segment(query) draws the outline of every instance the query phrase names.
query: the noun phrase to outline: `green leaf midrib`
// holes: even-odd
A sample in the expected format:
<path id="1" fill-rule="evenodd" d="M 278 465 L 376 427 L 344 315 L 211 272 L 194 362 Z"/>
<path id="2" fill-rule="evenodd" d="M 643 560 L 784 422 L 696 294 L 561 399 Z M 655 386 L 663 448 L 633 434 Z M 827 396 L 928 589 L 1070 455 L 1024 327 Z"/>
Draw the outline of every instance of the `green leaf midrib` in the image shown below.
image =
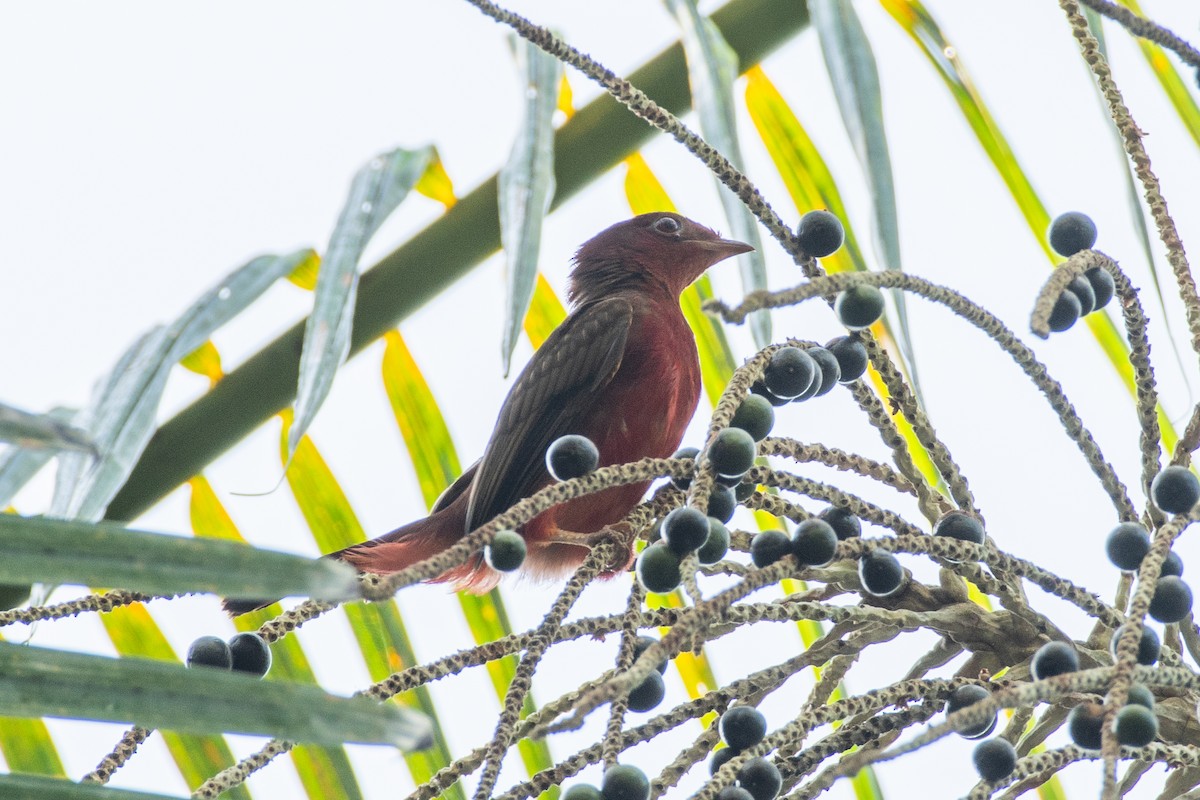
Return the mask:
<path id="1" fill-rule="evenodd" d="M 107 519 L 132 520 L 294 400 L 304 320 L 227 375 L 212 390 L 158 429 L 127 481 L 108 506 Z M 465 196 L 440 218 L 366 272 L 362 278 L 355 315 L 351 354 L 358 352 L 498 249 L 497 182 L 494 176 Z M 557 207 L 643 144 L 655 131 L 606 94 L 578 111 L 556 134 L 556 192 L 553 207 Z M 795 0 L 733 0 L 711 16 L 738 55 L 741 71 L 756 63 L 809 24 L 807 6 Z M 628 77 L 664 107 L 678 113 L 691 106 L 682 46 L 677 42 Z"/>

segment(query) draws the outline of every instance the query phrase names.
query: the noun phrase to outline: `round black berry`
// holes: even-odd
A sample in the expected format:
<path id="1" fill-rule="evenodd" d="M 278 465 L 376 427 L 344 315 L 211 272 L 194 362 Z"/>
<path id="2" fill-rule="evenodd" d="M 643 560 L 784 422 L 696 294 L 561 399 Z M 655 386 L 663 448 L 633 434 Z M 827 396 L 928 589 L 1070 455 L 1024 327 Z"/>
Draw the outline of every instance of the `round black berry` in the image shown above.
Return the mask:
<path id="1" fill-rule="evenodd" d="M 1144 747 L 1153 741 L 1157 737 L 1158 729 L 1157 719 L 1154 711 L 1141 705 L 1130 704 L 1120 709 L 1116 714 L 1114 726 L 1114 732 L 1119 743 L 1124 746 L 1135 747 Z"/>
<path id="2" fill-rule="evenodd" d="M 657 643 L 658 640 L 652 637 L 644 635 L 639 635 L 634 643 L 634 661 L 635 663 L 648 648 Z M 656 665 L 657 671 L 661 674 L 665 673 L 669 661 L 664 659 Z"/>
<path id="3" fill-rule="evenodd" d="M 709 528 L 708 537 L 697 553 L 698 560 L 701 564 L 710 565 L 719 562 L 727 553 L 730 542 L 730 535 L 727 527 L 716 518 L 707 518 Z"/>
<path id="4" fill-rule="evenodd" d="M 865 373 L 868 363 L 868 356 L 866 347 L 858 337 L 853 335 L 848 335 L 835 338 L 829 341 L 825 346 L 835 357 L 838 363 L 840 375 L 839 382 L 844 383 L 850 383 L 858 379 Z"/>
<path id="5" fill-rule="evenodd" d="M 816 258 L 820 258 L 830 255 L 840 248 L 844 239 L 844 230 L 841 222 L 834 214 L 825 210 L 813 210 L 802 216 L 797 229 L 797 242 L 805 253 Z"/>
<path id="6" fill-rule="evenodd" d="M 501 530 L 496 532 L 491 543 L 484 548 L 485 559 L 489 566 L 500 572 L 510 572 L 519 568 L 525 560 L 527 550 L 524 538 L 517 531 L 507 530 Z"/>
<path id="7" fill-rule="evenodd" d="M 792 538 L 793 552 L 799 564 L 809 566 L 823 566 L 830 563 L 836 555 L 838 538 L 833 528 L 826 521 L 816 518 L 811 518 L 798 523 Z"/>
<path id="8" fill-rule="evenodd" d="M 791 398 L 782 398 L 769 391 L 766 387 L 765 383 L 760 379 L 752 384 L 750 389 L 751 393 L 765 398 L 774 407 L 779 407 L 791 402 Z"/>
<path id="9" fill-rule="evenodd" d="M 777 767 L 768 759 L 761 757 L 756 757 L 747 760 L 739 770 L 737 778 L 739 786 L 749 792 L 755 800 L 773 800 L 777 795 L 782 787 L 782 777 Z"/>
<path id="10" fill-rule="evenodd" d="M 737 504 L 737 499 L 733 489 L 721 486 L 714 486 L 709 498 L 706 508 L 707 515 L 716 519 L 726 525 L 732 517 Z"/>
<path id="11" fill-rule="evenodd" d="M 1149 608 L 1149 615 L 1161 623 L 1170 623 L 1182 621 L 1192 609 L 1193 596 L 1190 587 L 1177 576 L 1166 576 L 1158 579 Z"/>
<path id="12" fill-rule="evenodd" d="M 1136 571 L 1150 547 L 1150 537 L 1145 528 L 1136 522 L 1126 522 L 1118 525 L 1109 534 L 1106 541 L 1106 553 L 1111 563 L 1125 571 Z"/>
<path id="13" fill-rule="evenodd" d="M 722 788 L 716 796 L 716 800 L 755 800 L 754 795 L 742 787 L 734 785 L 729 785 Z"/>
<path id="14" fill-rule="evenodd" d="M 753 465 L 756 454 L 755 441 L 747 432 L 738 428 L 725 428 L 718 433 L 709 447 L 707 455 L 717 473 L 724 476 L 740 476 L 749 470 Z"/>
<path id="15" fill-rule="evenodd" d="M 1093 701 L 1088 701 L 1075 706 L 1068 715 L 1068 733 L 1073 742 L 1081 748 L 1089 750 L 1097 750 L 1101 749 L 1102 729 L 1104 710 L 1103 705 Z"/>
<path id="16" fill-rule="evenodd" d="M 1151 484 L 1151 495 L 1156 507 L 1169 514 L 1183 514 L 1189 512 L 1200 499 L 1200 480 L 1187 468 L 1180 466 L 1168 466 L 1156 475 Z"/>
<path id="17" fill-rule="evenodd" d="M 714 751 L 709 762 L 709 769 L 710 775 L 714 775 L 719 771 L 721 767 L 737 755 L 738 751 L 728 747 Z"/>
<path id="18" fill-rule="evenodd" d="M 562 794 L 561 800 L 602 800 L 602 795 L 599 789 L 589 784 L 575 784 Z"/>
<path id="19" fill-rule="evenodd" d="M 738 503 L 743 503 L 751 497 L 757 491 L 757 483 L 753 481 L 743 481 L 734 487 L 734 495 Z"/>
<path id="20" fill-rule="evenodd" d="M 792 544 L 786 533 L 781 530 L 772 529 L 760 532 L 753 537 L 750 550 L 752 562 L 758 567 L 765 567 L 774 563 L 792 552 Z"/>
<path id="21" fill-rule="evenodd" d="M 676 451 L 671 457 L 675 459 L 696 459 L 699 453 L 698 449 L 694 447 L 683 447 Z M 671 482 L 675 487 L 681 491 L 685 491 L 690 487 L 691 481 L 691 476 L 684 478 L 672 477 Z"/>
<path id="22" fill-rule="evenodd" d="M 1079 660 L 1077 651 L 1073 644 L 1061 641 L 1051 641 L 1044 645 L 1034 654 L 1031 664 L 1031 671 L 1035 679 L 1040 680 L 1079 670 Z"/>
<path id="23" fill-rule="evenodd" d="M 1096 297 L 1090 283 L 1085 276 L 1079 275 L 1070 281 L 1065 289 L 1075 294 L 1080 303 L 1080 317 L 1085 316 L 1095 309 Z"/>
<path id="24" fill-rule="evenodd" d="M 735 413 L 730 423 L 731 427 L 738 428 L 745 431 L 756 441 L 761 441 L 770 433 L 775 421 L 773 407 L 767 399 L 759 395 L 750 394 L 745 397 Z"/>
<path id="25" fill-rule="evenodd" d="M 905 574 L 897 558 L 891 553 L 881 549 L 874 549 L 861 557 L 858 568 L 859 577 L 864 589 L 871 594 L 878 597 L 888 596 L 898 591 L 904 583 Z"/>
<path id="26" fill-rule="evenodd" d="M 583 476 L 595 470 L 599 463 L 599 453 L 594 443 L 585 436 L 570 434 L 556 439 L 549 447 L 546 454 L 546 465 L 552 476 L 557 480 L 563 481 Z"/>
<path id="27" fill-rule="evenodd" d="M 824 347 L 812 347 L 807 350 L 809 355 L 819 367 L 818 377 L 820 384 L 814 396 L 823 396 L 833 389 L 840 380 L 841 374 L 838 359 Z"/>
<path id="28" fill-rule="evenodd" d="M 272 662 L 271 651 L 268 644 L 259 634 L 252 632 L 244 632 L 235 635 L 227 641 L 231 655 L 231 668 L 235 671 L 244 672 L 259 677 L 265 676 L 269 670 Z"/>
<path id="29" fill-rule="evenodd" d="M 818 517 L 830 525 L 840 541 L 861 536 L 861 523 L 858 517 L 845 508 L 830 506 L 818 514 Z"/>
<path id="30" fill-rule="evenodd" d="M 1081 305 L 1079 298 L 1071 292 L 1064 290 L 1055 304 L 1048 319 L 1048 326 L 1051 331 L 1061 332 L 1070 329 L 1080 317 Z"/>
<path id="31" fill-rule="evenodd" d="M 750 706 L 734 706 L 726 711 L 719 719 L 719 730 L 722 740 L 731 748 L 737 750 L 744 750 L 755 745 L 763 739 L 766 733 L 766 721 L 761 712 Z"/>
<path id="32" fill-rule="evenodd" d="M 1147 687 L 1142 684 L 1134 684 L 1130 686 L 1128 694 L 1128 704 L 1141 706 L 1152 710 L 1155 706 L 1155 699 L 1153 694 Z"/>
<path id="33" fill-rule="evenodd" d="M 656 671 L 650 673 L 640 684 L 630 691 L 627 700 L 627 705 L 630 710 L 636 712 L 645 712 L 653 709 L 661 703 L 665 695 L 665 683 L 662 675 Z"/>
<path id="34" fill-rule="evenodd" d="M 1137 658 L 1138 663 L 1147 666 L 1153 665 L 1157 660 L 1161 651 L 1161 643 L 1158 635 L 1153 629 L 1143 625 L 1138 645 Z M 1114 631 L 1110 644 L 1110 651 L 1115 662 L 1116 656 L 1117 643 L 1130 623 L 1125 623 Z"/>
<path id="35" fill-rule="evenodd" d="M 1111 274 L 1099 267 L 1093 267 L 1083 274 L 1092 287 L 1095 299 L 1093 310 L 1099 310 L 1110 302 L 1115 293 L 1115 281 Z"/>
<path id="36" fill-rule="evenodd" d="M 709 536 L 709 524 L 708 517 L 697 509 L 688 507 L 674 509 L 663 520 L 661 531 L 664 542 L 677 556 L 681 557 L 700 548 Z"/>
<path id="37" fill-rule="evenodd" d="M 976 684 L 968 684 L 959 687 L 950 695 L 947 705 L 946 712 L 947 716 L 989 698 L 991 693 L 985 688 Z M 994 713 L 990 718 L 977 724 L 957 731 L 962 737 L 969 739 L 979 739 L 990 735 L 996 725 L 996 717 Z"/>
<path id="38" fill-rule="evenodd" d="M 669 593 L 679 586 L 682 580 L 679 558 L 664 544 L 654 544 L 645 548 L 637 559 L 636 572 L 639 580 L 647 591 L 658 593 Z"/>
<path id="39" fill-rule="evenodd" d="M 1182 577 L 1184 567 L 1181 557 L 1173 550 L 1169 550 L 1161 566 L 1160 576 L 1167 576 L 1172 575 Z"/>
<path id="40" fill-rule="evenodd" d="M 1080 212 L 1067 212 L 1054 219 L 1048 231 L 1049 242 L 1053 250 L 1064 257 L 1068 257 L 1076 253 L 1093 247 L 1097 239 L 1097 229 L 1092 220 L 1086 215 Z"/>
<path id="41" fill-rule="evenodd" d="M 785 346 L 774 352 L 764 370 L 763 381 L 768 391 L 781 398 L 794 398 L 806 391 L 818 377 L 818 366 L 807 352 L 795 346 Z"/>
<path id="42" fill-rule="evenodd" d="M 648 800 L 650 795 L 650 784 L 646 775 L 639 769 L 631 765 L 617 765 L 607 768 L 603 774 L 601 788 L 602 800 Z"/>
<path id="43" fill-rule="evenodd" d="M 876 287 L 868 284 L 858 284 L 847 289 L 839 294 L 835 300 L 834 310 L 840 322 L 846 327 L 852 330 L 868 328 L 882 316 L 884 309 L 884 300 L 882 292 Z"/>
<path id="44" fill-rule="evenodd" d="M 1017 756 L 1015 749 L 1012 744 L 1005 739 L 997 737 L 980 743 L 975 747 L 972 757 L 976 770 L 985 781 L 993 782 L 1001 780 L 1013 772 L 1016 766 Z"/>
<path id="45" fill-rule="evenodd" d="M 196 667 L 200 666 L 224 669 L 230 669 L 232 665 L 232 656 L 230 648 L 227 642 L 215 636 L 202 636 L 193 641 L 187 652 L 186 663 L 188 667 Z"/>
<path id="46" fill-rule="evenodd" d="M 943 515 L 937 522 L 933 530 L 934 535 L 946 536 L 978 544 L 983 544 L 985 540 L 985 533 L 982 524 L 978 518 L 966 512 L 956 510 L 952 510 Z"/>

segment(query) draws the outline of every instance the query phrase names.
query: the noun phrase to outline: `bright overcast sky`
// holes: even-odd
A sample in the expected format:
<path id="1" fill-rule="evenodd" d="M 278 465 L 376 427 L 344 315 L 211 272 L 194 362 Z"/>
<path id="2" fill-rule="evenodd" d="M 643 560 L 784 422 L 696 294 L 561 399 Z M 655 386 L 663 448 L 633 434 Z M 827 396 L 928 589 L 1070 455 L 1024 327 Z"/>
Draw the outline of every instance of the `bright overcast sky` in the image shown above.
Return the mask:
<path id="1" fill-rule="evenodd" d="M 147 326 L 169 320 L 227 272 L 260 253 L 324 246 L 354 171 L 377 152 L 435 143 L 460 196 L 500 168 L 512 143 L 521 95 L 504 30 L 462 2 L 408 3 L 102 4 L 6 5 L 0 11 L 0 102 L 6 122 L 0 158 L 0 204 L 6 263 L 0 272 L 0 400 L 33 410 L 85 403 L 91 385 Z M 1028 312 L 1049 265 L 932 69 L 877 3 L 857 3 L 880 66 L 899 206 L 905 269 L 958 289 L 996 312 L 1048 362 L 1139 502 L 1136 424 L 1132 404 L 1083 326 L 1042 343 L 1028 333 Z M 1099 544 L 1115 518 L 1096 482 L 1042 399 L 1004 355 L 942 310 L 914 300 L 909 304 L 921 376 L 932 419 L 963 467 L 998 543 L 1109 597 L 1116 578 Z M 1100 229 L 1099 247 L 1120 261 L 1143 291 L 1165 405 L 1178 423 L 1189 404 L 1130 219 L 1117 146 L 1056 3 L 1023 0 L 986 8 L 973 3 L 929 2 L 1052 215 L 1075 208 L 1091 214 Z M 501 378 L 502 263 L 493 257 L 400 327 L 441 403 L 465 464 L 478 457 L 509 383 Z M 422 504 L 377 378 L 381 349 L 377 344 L 348 364 L 311 432 L 372 536 L 418 515 Z M 1139 124 L 1185 244 L 1200 242 L 1200 157 L 1127 37 L 1109 27 L 1116 76 Z M 620 72 L 638 66 L 676 36 L 662 5 L 644 0 L 573 3 L 528 0 L 515 6 Z M 815 32 L 806 31 L 764 65 L 831 164 L 865 245 L 869 202 L 829 89 Z M 277 423 L 270 423 L 207 472 L 245 534 L 260 544 L 313 552 L 287 489 L 262 498 L 232 495 L 266 491 L 278 481 Z M 629 212 L 617 168 L 553 215 L 545 225 L 542 268 L 561 293 L 574 247 Z M 845 395 L 784 411 L 779 431 L 884 458 L 884 450 Z M 284 283 L 215 339 L 229 369 L 302 314 L 312 296 Z M 709 176 L 674 143 L 659 140 L 645 154 L 684 214 L 727 230 Z M 422 659 L 429 659 L 469 643 L 445 590 L 423 586 L 400 598 Z M 905 797 L 904 779 L 954 775 L 936 798 L 970 786 L 969 744 L 951 740 L 882 770 L 886 796 Z M 456 754 L 490 736 L 495 700 L 482 676 L 435 690 L 437 698 L 465 711 L 447 727 Z M 349 639 L 339 620 L 303 632 L 320 679 L 334 691 L 352 692 L 368 680 L 361 667 L 338 658 Z M 153 607 L 179 653 L 197 635 L 231 631 L 210 597 Z M 70 777 L 79 778 L 116 742 L 120 727 L 54 723 Z M 185 789 L 156 737 L 113 783 L 182 794 Z M 441 207 L 414 195 L 378 234 L 363 263 L 373 262 L 436 217 Z M 746 117 L 740 131 L 749 173 L 786 220 L 798 218 Z M 718 676 L 727 682 L 797 647 L 794 629 L 741 640 L 772 650 L 749 662 L 732 647 L 718 651 Z M 41 625 L 33 642 L 111 653 L 98 622 L 88 619 Z M 408 775 L 394 751 L 355 747 L 357 763 L 375 765 L 363 785 L 369 797 L 391 796 Z M 776 333 L 823 341 L 841 332 L 829 311 L 814 305 L 776 315 Z M 508 595 L 516 627 L 535 623 L 554 588 L 520 586 Z M 140 522 L 145 527 L 187 533 L 186 494 L 178 492 Z M 1146 1 L 1147 10 L 1188 38 L 1197 32 L 1194 3 Z M 278 763 L 251 782 L 262 797 L 289 795 L 297 785 L 290 766 Z M 876 655 L 850 674 L 855 693 L 900 675 Z M 204 390 L 203 380 L 181 372 L 169 390 L 164 418 Z M 539 675 L 538 697 L 549 700 L 578 682 L 552 661 Z M 620 585 L 591 589 L 580 613 L 614 612 L 624 600 Z M 773 289 L 798 282 L 800 274 L 770 242 L 766 248 Z M 773 727 L 784 724 L 804 696 L 802 686 L 763 706 Z M 25 514 L 43 509 L 52 483 L 46 474 L 18 500 Z M 1083 765 L 1064 776 L 1081 797 L 1098 781 L 1099 768 Z M 637 751 L 630 759 L 650 772 L 667 763 L 669 749 Z M 1181 307 L 1168 284 L 1168 320 L 1186 349 Z M 714 272 L 719 296 L 737 297 L 736 268 Z M 1063 629 L 1085 637 L 1088 620 L 1066 610 Z M 596 94 L 580 75 L 569 73 L 580 106 Z M 571 753 L 587 736 L 553 744 L 557 755 Z M 745 332 L 734 332 L 739 358 L 752 353 Z M 905 651 L 910 659 L 933 643 L 926 635 Z M 1195 356 L 1181 354 L 1197 391 Z M 239 755 L 258 747 L 246 738 L 235 743 Z M 1197 549 L 1186 539 L 1178 546 L 1186 561 Z M 928 564 L 904 562 L 932 580 Z M 676 678 L 667 701 L 684 699 Z M 519 778 L 506 769 L 502 789 Z"/>

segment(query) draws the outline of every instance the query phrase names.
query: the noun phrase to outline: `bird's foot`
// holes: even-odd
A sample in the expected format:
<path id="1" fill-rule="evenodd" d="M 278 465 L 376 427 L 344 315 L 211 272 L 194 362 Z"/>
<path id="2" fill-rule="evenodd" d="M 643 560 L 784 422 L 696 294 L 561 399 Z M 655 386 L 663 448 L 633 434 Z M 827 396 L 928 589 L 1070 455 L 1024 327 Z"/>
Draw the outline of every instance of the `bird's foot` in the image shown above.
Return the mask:
<path id="1" fill-rule="evenodd" d="M 634 559 L 633 543 L 637 533 L 629 522 L 621 521 L 605 527 L 596 532 L 586 533 L 559 530 L 547 542 L 564 544 L 592 549 L 598 545 L 606 542 L 614 544 L 617 550 L 612 561 L 606 568 L 603 575 L 608 577 L 628 570 Z"/>

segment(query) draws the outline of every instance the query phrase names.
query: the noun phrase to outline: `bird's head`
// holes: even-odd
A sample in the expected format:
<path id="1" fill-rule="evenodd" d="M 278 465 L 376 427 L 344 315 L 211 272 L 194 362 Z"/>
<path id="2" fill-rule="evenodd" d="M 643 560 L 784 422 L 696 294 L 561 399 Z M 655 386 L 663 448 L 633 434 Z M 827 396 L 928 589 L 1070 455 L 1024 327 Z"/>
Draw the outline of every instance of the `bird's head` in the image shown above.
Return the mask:
<path id="1" fill-rule="evenodd" d="M 725 239 L 713 230 L 673 212 L 654 212 L 640 215 L 609 227 L 582 245 L 575 255 L 569 294 L 574 303 L 582 303 L 605 296 L 618 289 L 641 284 L 658 285 L 677 296 L 709 267 L 725 259 L 755 249 L 742 242 Z"/>

